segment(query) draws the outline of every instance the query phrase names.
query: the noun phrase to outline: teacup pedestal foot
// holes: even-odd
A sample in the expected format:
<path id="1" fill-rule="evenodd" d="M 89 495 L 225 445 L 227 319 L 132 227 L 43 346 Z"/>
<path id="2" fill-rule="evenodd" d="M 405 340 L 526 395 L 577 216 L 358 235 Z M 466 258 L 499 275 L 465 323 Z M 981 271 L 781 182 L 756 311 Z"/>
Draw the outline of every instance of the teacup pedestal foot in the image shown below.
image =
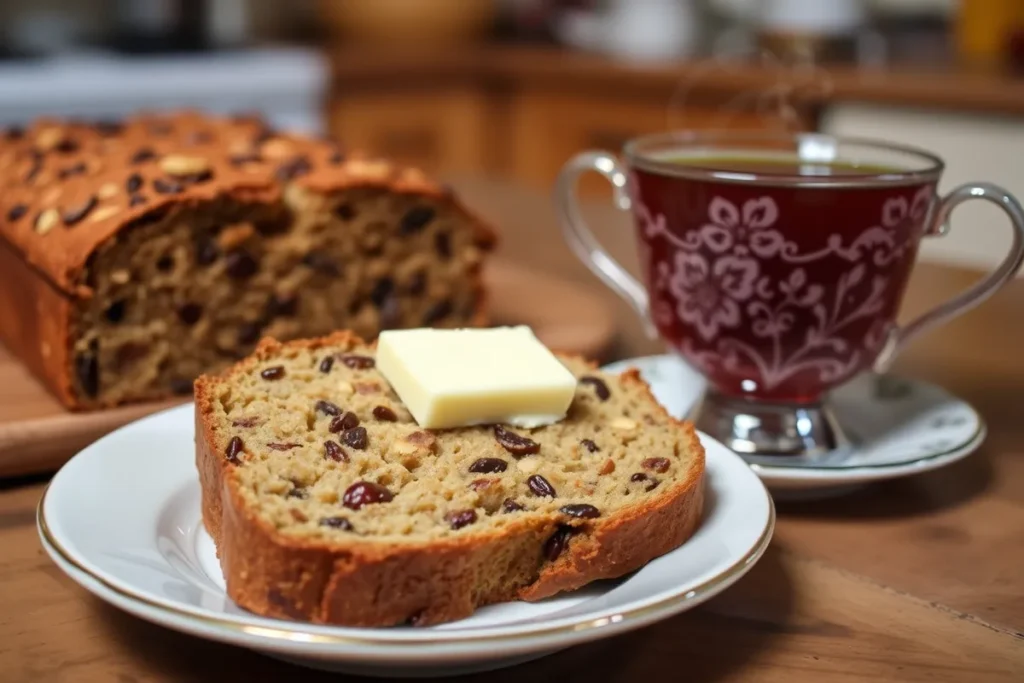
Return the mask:
<path id="1" fill-rule="evenodd" d="M 768 403 L 726 396 L 709 388 L 690 414 L 697 428 L 718 440 L 735 452 L 744 456 L 766 456 L 815 458 L 848 448 L 852 444 L 827 405 L 822 403 L 802 404 L 786 404 Z"/>

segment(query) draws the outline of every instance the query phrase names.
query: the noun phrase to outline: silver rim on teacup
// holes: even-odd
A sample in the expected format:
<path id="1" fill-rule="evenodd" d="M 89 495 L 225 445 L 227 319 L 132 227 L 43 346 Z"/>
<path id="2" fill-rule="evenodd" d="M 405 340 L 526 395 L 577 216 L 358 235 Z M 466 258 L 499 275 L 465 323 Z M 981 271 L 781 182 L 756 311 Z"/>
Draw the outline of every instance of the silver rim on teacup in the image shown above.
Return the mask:
<path id="1" fill-rule="evenodd" d="M 813 133 L 789 134 L 737 131 L 676 131 L 645 136 L 628 141 L 623 147 L 622 154 L 629 167 L 642 169 L 660 175 L 759 185 L 810 187 L 820 186 L 841 187 L 894 186 L 920 183 L 938 179 L 945 167 L 943 159 L 921 148 L 864 138 L 842 137 Z M 859 161 L 881 164 L 900 164 L 901 170 L 876 173 L 865 172 L 850 176 L 836 175 L 820 176 L 777 173 L 763 174 L 726 171 L 694 165 L 665 162 L 650 154 L 651 148 L 685 147 L 686 156 L 697 158 L 713 153 L 717 156 L 722 154 L 723 145 L 742 150 L 738 157 L 756 152 L 759 157 L 774 149 L 783 158 L 791 158 L 795 154 L 811 163 L 823 163 L 849 157 L 855 149 Z M 792 150 L 777 146 L 792 143 Z M 678 149 L 673 149 L 673 157 L 677 156 Z"/>
<path id="2" fill-rule="evenodd" d="M 586 171 L 597 171 L 614 186 L 614 204 L 621 210 L 631 210 L 637 190 L 631 185 L 634 168 L 661 177 L 711 181 L 721 184 L 759 185 L 789 188 L 871 188 L 937 184 L 945 166 L 941 158 L 925 150 L 890 142 L 807 133 L 782 134 L 733 131 L 676 131 L 645 136 L 626 142 L 622 152 L 623 162 L 605 151 L 586 151 L 569 160 L 560 172 L 555 189 L 555 200 L 565 240 L 584 264 L 635 309 L 649 338 L 658 338 L 646 287 L 603 248 L 582 218 L 575 195 L 576 179 Z M 692 415 L 698 427 L 741 455 L 817 457 L 848 447 L 851 441 L 830 412 L 826 395 L 821 402 L 787 403 L 730 396 L 713 389 L 709 383 L 704 397 Z M 1007 214 L 1012 229 L 1011 244 L 1003 261 L 986 277 L 948 301 L 923 314 L 904 326 L 890 323 L 869 369 L 883 373 L 910 340 L 977 306 L 1012 279 L 1024 260 L 1024 207 L 1006 190 L 990 183 L 968 183 L 930 200 L 923 221 L 925 238 L 948 234 L 950 214 L 960 203 L 976 198 L 995 204 Z M 724 170 L 700 165 L 700 157 L 763 157 L 766 153 L 816 166 L 852 159 L 884 170 L 842 175 L 769 173 Z M 680 158 L 693 157 L 694 163 L 678 164 Z"/>

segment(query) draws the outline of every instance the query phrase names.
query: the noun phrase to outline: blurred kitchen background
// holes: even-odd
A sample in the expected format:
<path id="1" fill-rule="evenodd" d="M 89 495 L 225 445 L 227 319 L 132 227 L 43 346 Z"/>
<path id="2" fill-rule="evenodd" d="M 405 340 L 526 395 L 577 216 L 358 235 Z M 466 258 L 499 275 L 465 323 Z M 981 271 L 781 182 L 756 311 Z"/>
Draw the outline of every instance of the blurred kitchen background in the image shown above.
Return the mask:
<path id="1" fill-rule="evenodd" d="M 277 126 L 333 134 L 345 142 L 449 177 L 469 174 L 509 178 L 547 191 L 560 167 L 573 153 L 590 147 L 617 148 L 631 136 L 671 128 L 789 128 L 884 138 L 934 149 L 950 162 L 944 188 L 969 180 L 992 180 L 1024 194 L 1024 0 L 0 0 L 0 125 L 18 124 L 43 114 L 104 118 L 138 110 L 190 107 L 219 112 L 260 111 Z M 927 257 L 969 266 L 987 266 L 1000 259 L 1009 237 L 986 225 L 998 216 L 994 209 L 973 206 L 963 210 L 952 237 L 928 243 Z M 583 189 L 597 198 L 607 192 L 596 179 Z"/>

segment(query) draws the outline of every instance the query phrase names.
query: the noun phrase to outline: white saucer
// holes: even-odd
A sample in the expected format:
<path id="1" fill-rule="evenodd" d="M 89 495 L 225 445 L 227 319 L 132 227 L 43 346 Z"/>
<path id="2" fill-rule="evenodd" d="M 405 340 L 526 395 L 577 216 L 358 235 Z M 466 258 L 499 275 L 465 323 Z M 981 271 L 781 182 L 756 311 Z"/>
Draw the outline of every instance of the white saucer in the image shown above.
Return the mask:
<path id="1" fill-rule="evenodd" d="M 435 627 L 377 629 L 318 626 L 258 617 L 239 609 L 228 599 L 212 542 L 201 525 L 198 482 L 194 465 L 193 410 L 190 404 L 154 415 L 115 431 L 78 454 L 55 475 L 39 506 L 38 524 L 44 547 L 63 572 L 98 597 L 130 613 L 173 629 L 252 649 L 307 666 L 372 675 L 426 676 L 492 669 L 533 658 L 573 645 L 622 633 L 694 607 L 728 587 L 749 570 L 767 547 L 774 525 L 774 508 L 765 488 L 742 460 L 714 440 L 703 438 L 707 453 L 707 501 L 704 521 L 692 540 L 622 580 L 597 583 L 579 591 L 536 603 L 514 602 L 486 607 L 468 619 Z"/>
<path id="2" fill-rule="evenodd" d="M 841 493 L 865 483 L 905 476 L 943 467 L 967 456 L 983 442 L 986 430 L 983 420 L 971 406 L 937 386 L 891 375 L 862 374 L 834 391 L 829 400 L 837 419 L 855 443 L 854 447 L 815 459 L 743 456 L 775 495 L 794 497 Z M 667 354 L 626 360 L 607 365 L 605 370 L 618 373 L 629 367 L 638 367 L 660 402 L 676 417 L 686 416 L 698 403 L 705 385 L 703 377 L 676 355 Z"/>

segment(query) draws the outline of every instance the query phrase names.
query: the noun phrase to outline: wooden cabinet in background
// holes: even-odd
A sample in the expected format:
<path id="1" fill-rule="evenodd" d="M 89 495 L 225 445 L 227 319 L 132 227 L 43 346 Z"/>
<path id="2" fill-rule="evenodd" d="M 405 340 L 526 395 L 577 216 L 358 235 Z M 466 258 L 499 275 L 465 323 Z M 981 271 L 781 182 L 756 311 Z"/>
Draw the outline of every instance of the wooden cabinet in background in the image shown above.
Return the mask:
<path id="1" fill-rule="evenodd" d="M 1024 80 L 1005 74 L 950 68 L 935 70 L 868 69 L 836 65 L 808 72 L 792 71 L 793 82 L 772 62 L 724 65 L 699 61 L 631 63 L 604 56 L 536 46 L 480 45 L 438 50 L 409 50 L 340 46 L 330 51 L 333 74 L 330 115 L 332 131 L 351 146 L 366 148 L 435 173 L 479 173 L 505 176 L 547 190 L 562 165 L 577 152 L 597 147 L 617 152 L 627 139 L 642 134 L 680 128 L 703 129 L 715 128 L 812 130 L 818 127 L 821 114 L 840 103 L 876 103 L 920 108 L 925 118 L 934 109 L 965 111 L 986 115 L 1024 115 Z M 587 178 L 582 183 L 583 194 L 608 193 L 607 185 L 599 177 Z"/>
<path id="2" fill-rule="evenodd" d="M 357 148 L 432 172 L 479 172 L 490 168 L 487 120 L 487 113 L 490 103 L 485 93 L 464 87 L 385 91 L 375 90 L 343 90 L 336 93 L 331 108 L 331 132 L 346 145 Z"/>
<path id="3" fill-rule="evenodd" d="M 761 112 L 732 111 L 726 115 L 712 105 L 691 105 L 670 113 L 662 98 L 626 98 L 583 91 L 518 88 L 448 88 L 387 91 L 352 89 L 337 93 L 331 111 L 331 132 L 346 144 L 436 173 L 497 173 L 534 186 L 550 187 L 562 165 L 575 154 L 591 148 L 619 152 L 626 141 L 640 135 L 668 130 L 674 124 L 693 129 L 726 128 L 752 130 L 778 126 L 781 122 Z M 582 179 L 581 192 L 588 195 L 608 195 L 607 185 L 597 177 Z M 809 117 L 798 125 L 808 129 Z"/>
<path id="4" fill-rule="evenodd" d="M 512 172 L 519 179 L 551 186 L 563 164 L 574 155 L 585 150 L 599 149 L 618 154 L 629 139 L 642 135 L 661 132 L 682 126 L 692 130 L 721 129 L 755 130 L 778 127 L 782 122 L 772 115 L 754 111 L 727 111 L 710 103 L 693 103 L 681 108 L 671 109 L 663 97 L 646 98 L 567 90 L 560 92 L 545 90 L 525 90 L 515 93 L 511 107 Z M 586 195 L 611 195 L 607 182 L 595 175 L 580 179 L 580 193 Z M 809 118 L 797 124 L 802 130 L 810 126 Z"/>
<path id="5" fill-rule="evenodd" d="M 620 68 L 609 72 L 586 64 L 571 66 L 575 58 L 540 52 L 506 52 L 482 49 L 481 53 L 446 52 L 379 54 L 346 53 L 345 59 L 338 56 L 330 109 L 331 131 L 345 143 L 435 173 L 482 173 L 505 176 L 536 187 L 550 188 L 561 166 L 576 153 L 595 148 L 618 152 L 627 140 L 640 135 L 684 127 L 691 129 L 727 128 L 748 130 L 789 128 L 810 129 L 814 124 L 814 106 L 794 101 L 790 121 L 783 122 L 779 113 L 759 107 L 754 99 L 740 96 L 763 85 L 759 78 L 727 86 L 704 79 L 686 93 L 685 102 L 672 103 L 682 75 L 663 74 L 652 80 L 645 71 Z M 581 193 L 609 195 L 609 187 L 600 179 L 587 177 L 581 183 Z"/>

